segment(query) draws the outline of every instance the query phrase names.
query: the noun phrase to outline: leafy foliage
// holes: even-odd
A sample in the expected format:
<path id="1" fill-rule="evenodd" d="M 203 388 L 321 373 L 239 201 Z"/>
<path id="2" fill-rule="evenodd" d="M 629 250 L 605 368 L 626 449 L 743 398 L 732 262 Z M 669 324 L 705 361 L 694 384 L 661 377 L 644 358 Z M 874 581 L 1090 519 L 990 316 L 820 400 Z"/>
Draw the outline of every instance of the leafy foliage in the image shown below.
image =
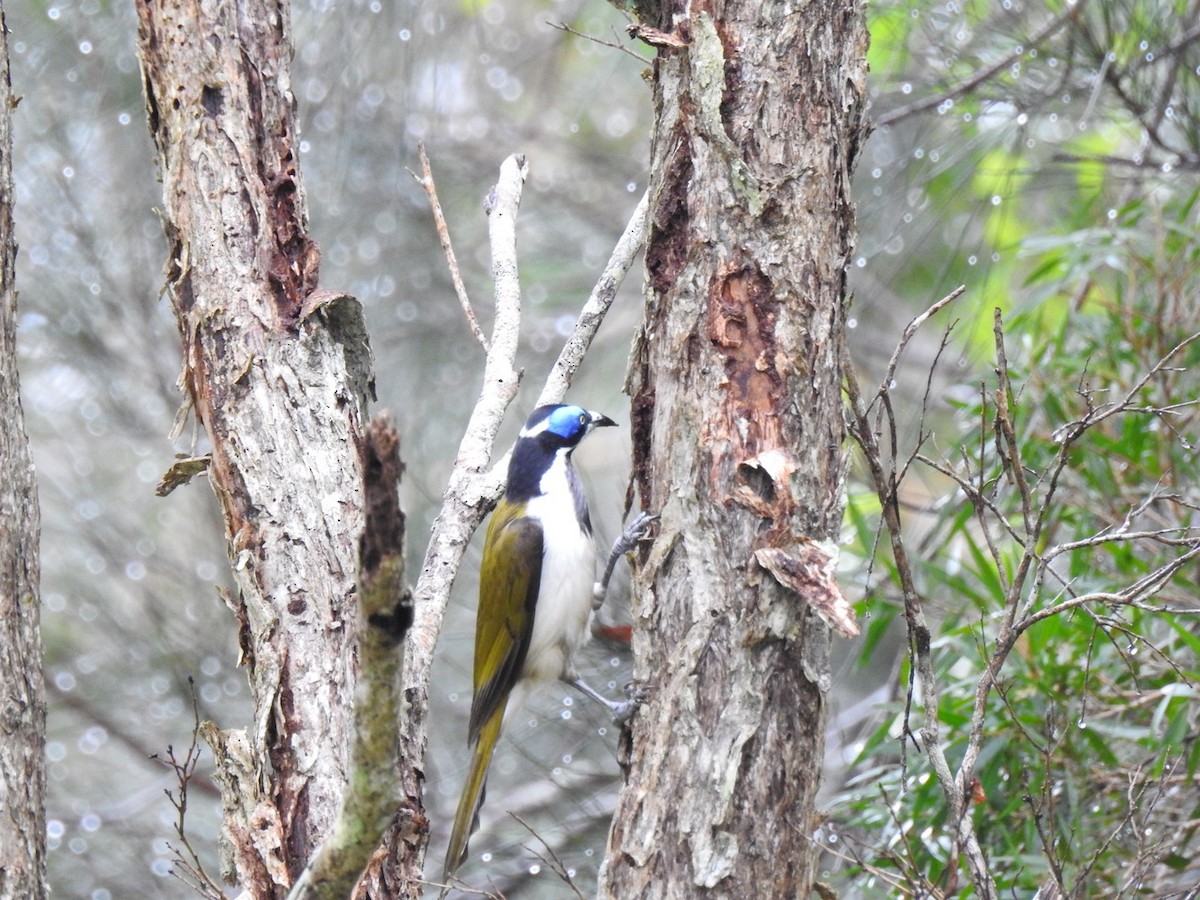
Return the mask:
<path id="1" fill-rule="evenodd" d="M 1197 457 L 1200 269 L 1195 172 L 1198 153 L 1196 36 L 1187 4 L 1112 3 L 1049 4 L 1041 21 L 1016 4 L 950 4 L 933 12 L 902 2 L 875 9 L 873 37 L 884 145 L 900 146 L 918 129 L 918 157 L 867 173 L 895 203 L 894 183 L 916 184 L 895 232 L 907 251 L 862 260 L 901 294 L 964 281 L 970 294 L 930 358 L 940 359 L 951 335 L 962 359 L 985 355 L 992 371 L 978 378 L 909 367 L 852 411 L 870 489 L 851 491 L 846 519 L 869 616 L 860 660 L 873 665 L 905 625 L 910 652 L 897 662 L 892 691 L 858 741 L 854 773 L 831 804 L 829 833 L 846 890 L 949 896 L 972 887 L 969 841 L 954 812 L 965 815 L 995 892 L 1021 896 L 1052 886 L 1066 896 L 1177 896 L 1200 888 L 1195 868 L 1200 674 Z M 889 506 L 904 513 L 899 536 L 889 534 Z M 923 616 L 933 636 L 923 658 L 919 636 Z M 936 245 L 946 257 L 940 270 L 930 268 Z"/>
<path id="2" fill-rule="evenodd" d="M 912 557 L 916 589 L 934 620 L 932 652 L 943 753 L 967 790 L 968 810 L 997 890 L 1029 895 L 1049 881 L 1069 895 L 1171 896 L 1200 886 L 1189 860 L 1195 853 L 1200 675 L 1196 557 L 1200 552 L 1197 369 L 1200 365 L 1194 298 L 1200 288 L 1194 191 L 1156 204 L 1145 198 L 1128 202 L 1105 226 L 1025 240 L 1022 250 L 1033 266 L 1017 292 L 1027 303 L 1005 328 L 996 323 L 996 370 L 977 392 L 949 404 L 948 423 L 929 433 L 924 424 L 906 461 L 896 447 L 901 495 L 930 491 L 944 499 L 917 505 L 903 538 L 921 549 Z M 912 694 L 911 657 L 901 665 L 896 692 L 858 754 L 858 771 L 834 804 L 834 817 L 850 830 L 853 885 L 950 894 L 967 883 L 945 788 L 923 763 L 916 710 L 928 697 Z M 864 654 L 867 660 L 896 616 L 897 559 L 875 555 L 874 616 Z M 846 518 L 864 561 L 879 547 L 878 496 L 855 495 Z M 977 759 L 960 771 L 975 730 L 981 735 Z"/>

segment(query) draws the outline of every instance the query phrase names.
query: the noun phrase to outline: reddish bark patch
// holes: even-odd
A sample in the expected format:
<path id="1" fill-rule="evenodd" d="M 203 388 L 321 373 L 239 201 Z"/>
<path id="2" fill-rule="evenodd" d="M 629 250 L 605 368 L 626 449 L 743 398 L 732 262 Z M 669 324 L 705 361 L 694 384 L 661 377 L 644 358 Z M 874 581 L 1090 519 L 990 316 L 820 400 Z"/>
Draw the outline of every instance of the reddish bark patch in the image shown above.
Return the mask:
<path id="1" fill-rule="evenodd" d="M 754 265 L 734 262 L 721 267 L 710 282 L 705 326 L 708 339 L 724 358 L 726 396 L 722 416 L 709 417 L 710 439 L 726 442 L 732 452 L 723 455 L 739 462 L 782 444 L 778 412 L 785 407 L 784 381 L 776 367 L 777 348 L 775 330 L 779 305 L 769 278 Z"/>
<path id="2" fill-rule="evenodd" d="M 268 277 L 275 300 L 277 314 L 285 327 L 291 328 L 297 320 L 306 296 L 317 287 L 320 255 L 318 245 L 308 237 L 300 192 L 297 162 L 293 150 L 294 136 L 288 120 L 269 121 L 265 113 L 268 88 L 264 85 L 262 73 L 255 65 L 246 65 L 247 98 L 251 123 L 260 123 L 253 140 L 261 146 L 258 156 L 258 175 L 265 190 L 269 221 L 264 224 L 274 245 L 268 264 Z"/>

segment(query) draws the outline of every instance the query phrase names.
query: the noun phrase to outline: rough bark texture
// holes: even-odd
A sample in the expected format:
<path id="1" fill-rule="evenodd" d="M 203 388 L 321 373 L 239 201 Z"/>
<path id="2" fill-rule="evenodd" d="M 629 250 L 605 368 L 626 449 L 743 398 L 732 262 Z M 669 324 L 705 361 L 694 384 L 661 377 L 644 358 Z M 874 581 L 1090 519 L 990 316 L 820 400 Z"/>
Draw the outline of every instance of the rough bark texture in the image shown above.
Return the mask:
<path id="1" fill-rule="evenodd" d="M 21 408 L 15 344 L 17 294 L 13 275 L 16 255 L 11 204 L 13 199 L 11 115 L 16 103 L 12 93 L 6 23 L 0 6 L 0 898 L 40 898 L 46 895 L 45 875 L 44 752 L 46 715 L 39 624 L 39 544 L 40 520 L 34 473 Z"/>
<path id="2" fill-rule="evenodd" d="M 600 895 L 620 898 L 728 896 L 806 897 L 811 889 L 818 852 L 810 841 L 823 752 L 830 634 L 800 595 L 784 587 L 755 560 L 764 549 L 781 565 L 837 538 L 842 516 L 844 460 L 839 368 L 845 308 L 845 273 L 855 230 L 849 178 L 864 132 L 866 34 L 861 6 L 853 0 L 698 2 L 672 0 L 647 25 L 660 31 L 654 77 L 657 119 L 653 145 L 646 319 L 634 348 L 631 375 L 636 483 L 646 509 L 661 514 L 660 530 L 636 576 L 634 641 L 636 676 L 650 687 L 650 698 L 633 721 L 628 779 L 617 806 Z"/>
<path id="3" fill-rule="evenodd" d="M 160 158 L 168 246 L 167 283 L 183 342 L 182 386 L 212 445 L 209 478 L 222 505 L 238 592 L 229 602 L 239 624 L 241 659 L 247 669 L 257 710 L 252 732 L 205 730 L 217 756 L 225 813 L 227 873 L 254 897 L 280 896 L 331 828 L 346 779 L 356 672 L 358 546 L 364 523 L 362 426 L 369 385 L 369 354 L 360 309 L 354 299 L 317 289 L 319 252 L 307 235 L 290 77 L 290 22 L 286 0 L 246 0 L 237 4 L 138 0 L 139 40 L 149 124 Z"/>
<path id="4" fill-rule="evenodd" d="M 355 738 L 351 758 L 351 777 L 334 830 L 291 891 L 288 900 L 344 900 L 352 896 L 369 861 L 373 863 L 362 888 L 374 883 L 380 841 L 391 822 L 407 822 L 409 805 L 400 795 L 401 772 L 397 770 L 398 725 L 402 705 L 400 675 L 403 658 L 402 645 L 413 619 L 412 594 L 406 589 L 404 552 L 405 518 L 399 503 L 398 487 L 403 469 L 397 431 L 388 423 L 379 419 L 370 422 L 362 447 L 365 476 L 367 521 L 360 547 L 360 647 L 361 675 L 357 690 Z"/>

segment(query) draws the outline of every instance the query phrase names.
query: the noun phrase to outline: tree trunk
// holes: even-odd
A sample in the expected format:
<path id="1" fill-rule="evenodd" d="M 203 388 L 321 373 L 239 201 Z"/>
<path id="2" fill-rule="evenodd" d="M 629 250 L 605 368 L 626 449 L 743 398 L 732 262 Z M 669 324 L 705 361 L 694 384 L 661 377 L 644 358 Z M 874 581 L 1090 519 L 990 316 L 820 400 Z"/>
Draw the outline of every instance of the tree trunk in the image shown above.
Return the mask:
<path id="1" fill-rule="evenodd" d="M 867 36 L 859 3 L 831 0 L 807 5 L 755 0 L 714 4 L 666 2 L 645 37 L 660 48 L 653 75 L 657 122 L 653 140 L 646 318 L 635 345 L 631 371 L 635 479 L 645 507 L 661 516 L 658 536 L 642 560 L 635 587 L 635 676 L 650 687 L 649 699 L 633 722 L 628 781 L 618 801 L 601 888 L 602 897 L 734 896 L 805 897 L 812 888 L 819 849 L 811 841 L 823 753 L 830 632 L 812 612 L 813 596 L 786 588 L 756 560 L 800 566 L 832 562 L 843 510 L 843 421 L 839 374 L 844 325 L 846 272 L 855 231 L 849 179 L 863 137 Z"/>
<path id="2" fill-rule="evenodd" d="M 40 520 L 35 478 L 22 413 L 16 355 L 16 293 L 14 273 L 16 255 L 12 211 L 13 193 L 11 115 L 17 103 L 11 88 L 6 22 L 0 5 L 0 699 L 0 726 L 3 730 L 0 753 L 0 898 L 26 900 L 45 897 L 45 702 L 39 622 L 39 546 Z"/>
<path id="3" fill-rule="evenodd" d="M 139 42 L 149 124 L 160 157 L 166 235 L 169 243 L 167 285 L 183 341 L 182 386 L 212 445 L 208 476 L 221 503 L 238 591 L 228 601 L 238 621 L 241 659 L 247 668 L 256 709 L 252 732 L 205 730 L 217 757 L 229 854 L 238 882 L 255 897 L 280 896 L 329 830 L 345 786 L 356 678 L 358 541 L 365 525 L 361 444 L 369 382 L 369 351 L 358 303 L 347 297 L 317 290 L 319 251 L 307 235 L 290 73 L 290 22 L 287 0 L 249 0 L 237 4 L 138 0 Z"/>

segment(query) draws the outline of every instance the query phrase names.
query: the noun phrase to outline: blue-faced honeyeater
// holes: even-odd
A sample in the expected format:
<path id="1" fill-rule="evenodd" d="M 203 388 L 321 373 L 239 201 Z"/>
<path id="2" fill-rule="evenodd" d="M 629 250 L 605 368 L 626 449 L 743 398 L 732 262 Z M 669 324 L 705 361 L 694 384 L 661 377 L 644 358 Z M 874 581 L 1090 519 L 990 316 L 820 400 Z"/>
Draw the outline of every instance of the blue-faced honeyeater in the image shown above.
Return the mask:
<path id="1" fill-rule="evenodd" d="M 578 679 L 571 658 L 588 637 L 594 598 L 602 599 L 602 587 L 594 586 L 596 555 L 586 498 L 570 457 L 575 448 L 594 427 L 616 425 L 609 417 L 572 405 L 552 405 L 536 408 L 519 435 L 510 460 L 506 491 L 494 510 L 486 535 L 481 567 L 474 653 L 473 694 L 468 733 L 472 756 L 444 862 L 447 881 L 466 858 L 468 839 L 476 826 L 486 778 L 507 707 L 518 708 L 531 688 L 561 678 L 623 716 L 630 704 L 612 704 Z"/>

